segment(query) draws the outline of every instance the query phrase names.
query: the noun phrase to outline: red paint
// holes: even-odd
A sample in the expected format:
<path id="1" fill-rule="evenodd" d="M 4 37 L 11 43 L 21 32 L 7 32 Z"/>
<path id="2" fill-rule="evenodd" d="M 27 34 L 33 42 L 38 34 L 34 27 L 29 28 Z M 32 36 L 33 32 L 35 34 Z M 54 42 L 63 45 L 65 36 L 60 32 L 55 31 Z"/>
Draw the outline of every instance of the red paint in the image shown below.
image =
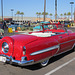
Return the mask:
<path id="1" fill-rule="evenodd" d="M 21 36 L 21 34 L 17 35 L 14 35 L 9 37 L 5 37 L 1 40 L 0 41 L 0 54 L 4 54 L 10 56 L 12 56 L 14 58 L 15 56 L 15 60 L 21 60 L 22 55 L 23 56 L 26 56 L 27 58 L 27 60 L 31 60 L 38 61 L 54 55 L 57 53 L 57 54 L 65 51 L 71 48 L 72 48 L 72 47 L 75 42 L 75 33 L 72 33 L 71 29 L 70 31 L 69 29 L 67 33 L 65 33 L 65 30 L 61 29 L 56 30 L 54 29 L 50 30 L 47 31 L 52 31 L 53 33 L 56 32 L 60 32 L 61 33 L 62 31 L 63 34 L 59 34 L 54 36 L 46 37 L 39 37 L 31 35 L 26 35 L 22 34 Z M 55 46 L 55 45 L 59 45 L 60 47 L 58 53 L 57 52 L 58 49 L 54 49 L 54 50 L 43 53 L 36 55 L 31 56 L 30 54 L 34 52 L 35 52 L 45 49 Z M 9 52 L 7 53 L 3 53 L 2 48 L 2 44 L 3 42 L 7 42 L 9 46 Z M 26 48 L 26 55 L 23 55 L 23 46 L 27 47 Z M 38 32 L 32 32 L 28 34 L 35 33 L 39 33 L 44 31 L 38 31 L 40 32 L 36 31 Z M 43 30 L 46 31 L 48 30 Z"/>

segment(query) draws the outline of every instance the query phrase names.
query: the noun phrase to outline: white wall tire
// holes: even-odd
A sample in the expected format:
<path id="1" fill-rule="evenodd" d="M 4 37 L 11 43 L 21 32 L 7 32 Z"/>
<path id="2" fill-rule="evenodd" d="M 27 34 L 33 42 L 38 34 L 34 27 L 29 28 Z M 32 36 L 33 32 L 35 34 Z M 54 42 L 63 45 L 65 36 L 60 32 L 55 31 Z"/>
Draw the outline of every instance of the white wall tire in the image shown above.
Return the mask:
<path id="1" fill-rule="evenodd" d="M 73 51 L 75 51 L 75 47 L 74 45 Z"/>
<path id="2" fill-rule="evenodd" d="M 40 63 L 40 66 L 43 67 L 47 66 L 49 62 L 49 60 L 50 59 L 46 60 Z"/>

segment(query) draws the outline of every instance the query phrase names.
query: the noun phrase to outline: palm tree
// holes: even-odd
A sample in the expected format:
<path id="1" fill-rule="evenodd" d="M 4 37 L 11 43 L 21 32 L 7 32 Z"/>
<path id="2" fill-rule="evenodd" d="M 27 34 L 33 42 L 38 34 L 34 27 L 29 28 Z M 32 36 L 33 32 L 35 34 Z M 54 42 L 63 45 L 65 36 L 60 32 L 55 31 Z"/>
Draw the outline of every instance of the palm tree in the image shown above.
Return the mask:
<path id="1" fill-rule="evenodd" d="M 45 18 L 46 8 L 46 0 L 44 0 L 44 20 L 45 22 Z"/>
<path id="2" fill-rule="evenodd" d="M 55 16 L 58 16 L 58 14 L 55 14 Z"/>
<path id="3" fill-rule="evenodd" d="M 37 18 L 38 20 L 38 12 L 36 12 Z"/>
<path id="4" fill-rule="evenodd" d="M 44 15 L 44 12 L 42 12 L 42 15 Z"/>
<path id="5" fill-rule="evenodd" d="M 55 16 L 55 23 L 57 21 L 58 15 L 58 14 L 53 15 Z"/>
<path id="6" fill-rule="evenodd" d="M 69 21 L 69 17 L 71 16 L 71 13 L 69 12 L 67 13 L 68 19 Z"/>
<path id="7" fill-rule="evenodd" d="M 60 14 L 60 15 L 62 19 L 63 14 Z"/>
<path id="8" fill-rule="evenodd" d="M 18 12 L 16 13 L 18 16 L 18 21 L 19 19 L 20 11 L 16 11 Z"/>
<path id="9" fill-rule="evenodd" d="M 47 19 L 48 12 L 45 13 Z"/>
<path id="10" fill-rule="evenodd" d="M 55 22 L 57 19 L 57 0 L 55 0 Z"/>
<path id="11" fill-rule="evenodd" d="M 48 14 L 48 13 L 49 12 L 45 12 L 46 18 Z M 42 12 L 42 15 L 44 15 L 44 12 Z"/>
<path id="12" fill-rule="evenodd" d="M 52 17 L 52 13 L 48 14 Z"/>
<path id="13" fill-rule="evenodd" d="M 38 13 L 39 17 L 39 22 L 40 20 L 40 18 L 41 12 Z"/>
<path id="14" fill-rule="evenodd" d="M 24 12 L 21 12 L 20 15 L 22 15 L 22 21 L 23 23 L 23 18 Z"/>
<path id="15" fill-rule="evenodd" d="M 66 15 L 68 14 L 64 13 L 65 19 L 66 17 Z"/>
<path id="16" fill-rule="evenodd" d="M 74 9 L 74 24 L 75 22 L 75 7 Z"/>

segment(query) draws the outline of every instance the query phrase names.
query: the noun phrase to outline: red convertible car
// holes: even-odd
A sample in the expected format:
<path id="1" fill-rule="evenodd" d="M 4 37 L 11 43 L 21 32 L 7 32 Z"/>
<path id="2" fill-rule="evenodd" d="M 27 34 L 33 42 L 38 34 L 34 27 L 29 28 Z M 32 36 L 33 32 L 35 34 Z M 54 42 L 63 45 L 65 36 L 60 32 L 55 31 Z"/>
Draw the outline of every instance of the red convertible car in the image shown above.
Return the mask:
<path id="1" fill-rule="evenodd" d="M 70 30 L 68 30 L 61 25 L 56 26 L 56 25 L 47 24 L 46 23 L 47 27 L 44 25 L 46 24 L 42 25 L 43 30 L 41 31 L 31 32 L 28 34 L 22 34 L 10 36 L 3 37 L 0 41 L 0 61 L 5 62 L 7 62 L 11 64 L 16 64 L 22 66 L 32 65 L 33 64 L 40 63 L 40 66 L 44 67 L 45 66 L 48 64 L 50 58 L 57 55 L 61 54 L 72 49 L 75 49 L 75 33 L 74 33 Z"/>

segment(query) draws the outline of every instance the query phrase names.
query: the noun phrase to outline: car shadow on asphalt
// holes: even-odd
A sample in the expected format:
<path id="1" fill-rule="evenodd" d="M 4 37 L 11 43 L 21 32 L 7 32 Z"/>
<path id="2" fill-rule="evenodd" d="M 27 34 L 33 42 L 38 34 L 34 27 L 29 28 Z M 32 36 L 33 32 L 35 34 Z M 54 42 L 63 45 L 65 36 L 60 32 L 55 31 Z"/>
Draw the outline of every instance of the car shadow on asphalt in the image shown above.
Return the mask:
<path id="1" fill-rule="evenodd" d="M 51 63 L 55 62 L 61 59 L 62 58 L 74 52 L 73 50 L 70 50 L 70 51 L 63 53 L 63 54 L 53 57 L 50 59 L 49 64 L 47 66 L 50 65 Z M 31 65 L 30 66 L 21 67 L 22 69 L 28 69 L 33 71 L 35 71 L 35 70 L 43 69 L 41 67 L 39 67 L 39 64 Z M 44 67 L 43 67 L 44 68 Z"/>

